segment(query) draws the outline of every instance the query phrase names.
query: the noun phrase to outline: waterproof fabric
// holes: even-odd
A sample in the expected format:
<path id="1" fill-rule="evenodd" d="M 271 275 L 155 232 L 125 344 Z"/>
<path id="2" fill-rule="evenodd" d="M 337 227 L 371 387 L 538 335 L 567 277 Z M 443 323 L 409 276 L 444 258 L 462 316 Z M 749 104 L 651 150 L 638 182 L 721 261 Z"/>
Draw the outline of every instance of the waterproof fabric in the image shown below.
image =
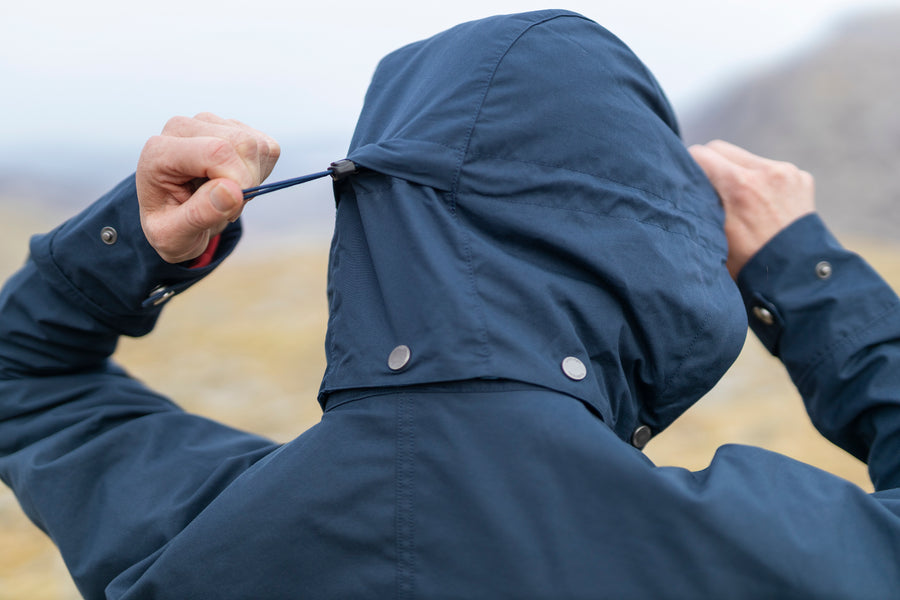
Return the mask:
<path id="1" fill-rule="evenodd" d="M 337 232 L 332 252 L 328 364 L 321 392 L 375 385 L 403 385 L 487 377 L 525 381 L 574 396 L 590 405 L 625 440 L 642 424 L 658 433 L 713 385 L 738 355 L 747 325 L 737 290 L 723 266 L 726 250 L 718 198 L 680 141 L 674 116 L 655 79 L 621 41 L 595 23 L 572 13 L 547 11 L 467 23 L 387 56 L 376 70 L 351 146 L 348 158 L 378 174 L 358 176 L 338 186 Z M 408 345 L 412 360 L 402 373 L 391 372 L 386 362 L 394 346 Z M 568 378 L 560 365 L 570 355 L 588 366 L 585 379 Z"/>
<path id="2" fill-rule="evenodd" d="M 813 214 L 789 226 L 752 259 L 738 278 L 743 307 L 723 276 L 720 214 L 677 141 L 665 102 L 642 66 L 608 33 L 580 17 L 554 10 L 468 24 L 387 58 L 376 75 L 350 155 L 370 170 L 337 187 L 339 205 L 329 284 L 332 306 L 321 422 L 284 446 L 189 414 L 130 377 L 109 359 L 119 336 L 150 332 L 170 291 L 183 292 L 233 251 L 241 225 L 228 227 L 214 264 L 196 271 L 162 262 L 140 233 L 133 177 L 56 230 L 33 239 L 30 260 L 0 292 L 0 477 L 14 490 L 27 515 L 55 541 L 84 597 L 133 599 L 362 598 L 892 598 L 900 585 L 900 299 L 861 259 L 841 247 Z M 761 341 L 784 361 L 820 431 L 869 464 L 876 494 L 806 465 L 755 447 L 724 446 L 701 473 L 656 466 L 624 439 L 637 422 L 661 428 L 716 379 L 736 347 L 733 328 L 757 307 L 769 308 L 773 322 L 750 321 Z M 500 102 L 490 111 L 491 85 L 460 147 L 456 129 L 438 110 L 406 110 L 433 92 L 441 107 L 468 94 L 429 85 L 469 59 L 457 81 L 489 75 L 498 89 L 523 93 L 498 58 L 565 70 L 568 62 L 540 54 L 566 45 L 572 63 L 593 52 L 600 72 L 619 74 L 596 89 L 606 111 L 626 111 L 598 132 L 533 130 L 530 106 L 552 110 L 564 91 L 594 103 L 580 78 L 534 102 L 508 100 L 522 113 L 522 127 L 513 127 Z M 606 151 L 572 169 L 555 162 L 569 143 L 556 135 Z M 578 382 L 563 376 L 559 355 L 582 357 L 589 375 Z M 420 90 L 396 105 L 397 122 L 381 97 L 399 85 Z M 396 372 L 386 358 L 398 343 L 410 346 L 410 363 Z M 463 148 L 453 171 L 428 144 Z M 509 128 L 509 149 L 472 151 L 503 140 L 489 134 L 492 126 Z M 118 242 L 107 246 L 99 235 L 105 225 L 118 229 Z M 825 259 L 834 267 L 830 279 L 817 278 L 814 266 Z M 704 319 L 710 324 L 678 342 L 676 333 Z M 388 248 L 388 232 L 413 236 Z M 541 156 L 522 137 L 555 151 Z M 635 169 L 620 183 L 613 170 Z M 711 271 L 693 271 L 685 255 Z M 673 296 L 681 289 L 695 304 Z"/>

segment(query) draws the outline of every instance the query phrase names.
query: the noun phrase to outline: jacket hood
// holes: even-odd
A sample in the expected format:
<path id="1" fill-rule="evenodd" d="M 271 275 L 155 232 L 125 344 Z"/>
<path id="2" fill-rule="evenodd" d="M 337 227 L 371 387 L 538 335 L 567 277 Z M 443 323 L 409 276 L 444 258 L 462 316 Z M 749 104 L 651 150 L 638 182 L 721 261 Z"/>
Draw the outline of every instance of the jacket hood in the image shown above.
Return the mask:
<path id="1" fill-rule="evenodd" d="M 625 440 L 642 424 L 658 433 L 714 385 L 740 352 L 748 326 L 740 296 L 725 267 L 726 247 L 721 206 L 713 189 L 682 144 L 673 112 L 653 76 L 621 41 L 591 20 L 567 11 L 542 11 L 474 21 L 396 51 L 382 60 L 375 73 L 347 156 L 364 170 L 334 186 L 338 206 L 329 273 L 330 320 L 326 343 L 328 362 L 319 399 L 343 389 L 389 387 L 472 379 L 506 379 L 539 385 L 578 398 L 591 407 Z"/>

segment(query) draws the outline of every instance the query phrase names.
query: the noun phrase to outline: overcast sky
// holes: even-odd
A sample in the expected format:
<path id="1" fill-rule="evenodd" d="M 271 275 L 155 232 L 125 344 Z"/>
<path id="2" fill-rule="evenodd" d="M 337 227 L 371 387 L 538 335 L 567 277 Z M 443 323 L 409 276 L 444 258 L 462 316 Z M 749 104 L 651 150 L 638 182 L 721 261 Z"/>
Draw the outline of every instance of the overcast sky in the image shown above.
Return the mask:
<path id="1" fill-rule="evenodd" d="M 0 156 L 41 156 L 33 151 L 72 146 L 120 148 L 124 154 L 136 153 L 145 139 L 158 131 L 169 116 L 207 110 L 242 120 L 283 140 L 308 140 L 310 146 L 346 147 L 361 105 L 363 94 L 378 59 L 390 50 L 465 21 L 484 16 L 544 8 L 547 4 L 528 1 L 468 0 L 434 3 L 393 0 L 314 2 L 266 0 L 146 0 L 135 3 L 119 0 L 47 0 L 43 2 L 3 0 L 0 13 Z M 650 67 L 681 113 L 712 89 L 809 44 L 849 14 L 875 6 L 900 7 L 900 0 L 873 2 L 854 0 L 618 0 L 569 2 L 565 7 L 587 15 L 619 35 Z"/>

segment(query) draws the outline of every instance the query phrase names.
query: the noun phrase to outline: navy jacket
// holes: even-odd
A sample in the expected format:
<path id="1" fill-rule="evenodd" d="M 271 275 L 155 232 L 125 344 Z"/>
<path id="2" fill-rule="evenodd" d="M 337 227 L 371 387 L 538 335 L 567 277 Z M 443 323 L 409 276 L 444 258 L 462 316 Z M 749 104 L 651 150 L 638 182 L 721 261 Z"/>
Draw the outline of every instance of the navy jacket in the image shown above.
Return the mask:
<path id="1" fill-rule="evenodd" d="M 128 179 L 74 219 L 32 241 L 30 260 L 0 293 L 0 476 L 16 493 L 27 515 L 55 541 L 86 599 L 373 598 L 889 598 L 900 590 L 900 300 L 862 260 L 839 245 L 814 214 L 789 225 L 748 263 L 735 286 L 727 274 L 721 209 L 710 185 L 681 144 L 672 112 L 652 76 L 621 42 L 598 25 L 570 12 L 546 11 L 473 21 L 385 57 L 374 76 L 349 154 L 361 171 L 336 185 L 337 219 L 329 269 L 328 365 L 321 388 L 322 421 L 284 446 L 185 412 L 133 379 L 109 359 L 119 336 L 149 333 L 166 302 L 212 270 L 238 242 L 239 223 L 226 230 L 215 264 L 196 271 L 161 261 L 140 231 L 133 179 Z M 655 467 L 638 449 L 711 387 L 737 356 L 749 316 L 756 335 L 785 363 L 821 433 L 870 465 L 874 495 L 827 473 L 760 448 L 725 445 L 703 472 Z M 118 230 L 116 243 L 103 242 L 104 226 Z M 816 274 L 822 260 L 832 265 L 829 278 Z"/>

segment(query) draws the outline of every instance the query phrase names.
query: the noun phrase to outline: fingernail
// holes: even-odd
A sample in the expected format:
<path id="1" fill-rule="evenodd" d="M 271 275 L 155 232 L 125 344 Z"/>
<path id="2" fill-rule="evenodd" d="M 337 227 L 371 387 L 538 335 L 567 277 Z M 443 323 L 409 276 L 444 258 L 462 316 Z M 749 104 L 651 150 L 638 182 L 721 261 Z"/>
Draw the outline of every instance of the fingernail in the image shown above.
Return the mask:
<path id="1" fill-rule="evenodd" d="M 214 208 L 223 213 L 230 213 L 233 207 L 233 200 L 225 185 L 220 183 L 213 188 L 210 192 L 210 201 Z"/>

